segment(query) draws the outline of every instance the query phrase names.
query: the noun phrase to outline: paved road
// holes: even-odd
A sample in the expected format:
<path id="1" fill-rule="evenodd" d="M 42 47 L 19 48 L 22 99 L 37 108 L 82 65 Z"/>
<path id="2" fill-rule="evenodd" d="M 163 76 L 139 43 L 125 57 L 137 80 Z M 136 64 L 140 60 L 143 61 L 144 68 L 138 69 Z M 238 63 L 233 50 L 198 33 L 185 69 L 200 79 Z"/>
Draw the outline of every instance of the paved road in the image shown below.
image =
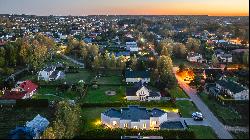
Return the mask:
<path id="1" fill-rule="evenodd" d="M 193 89 L 188 85 L 180 78 L 176 75 L 175 75 L 178 81 L 178 83 L 182 89 L 186 92 L 195 104 L 197 107 L 202 113 L 205 119 L 207 119 L 208 122 L 210 127 L 211 127 L 220 139 L 233 139 L 233 138 L 230 133 L 226 130 L 224 126 L 214 115 L 202 100 L 197 96 L 196 92 L 197 91 Z M 173 69 L 174 73 L 176 72 L 176 68 Z"/>
<path id="2" fill-rule="evenodd" d="M 70 57 L 63 54 L 61 54 L 62 56 L 63 57 L 71 61 L 76 64 L 80 65 L 80 66 L 84 67 L 84 63 L 82 63 L 74 59 L 73 59 Z"/>
<path id="3" fill-rule="evenodd" d="M 181 118 L 179 119 L 184 121 L 185 119 L 186 124 L 189 125 L 199 125 L 206 126 L 210 126 L 208 121 L 209 120 L 205 119 L 202 121 L 194 121 L 194 119 L 192 118 Z"/>

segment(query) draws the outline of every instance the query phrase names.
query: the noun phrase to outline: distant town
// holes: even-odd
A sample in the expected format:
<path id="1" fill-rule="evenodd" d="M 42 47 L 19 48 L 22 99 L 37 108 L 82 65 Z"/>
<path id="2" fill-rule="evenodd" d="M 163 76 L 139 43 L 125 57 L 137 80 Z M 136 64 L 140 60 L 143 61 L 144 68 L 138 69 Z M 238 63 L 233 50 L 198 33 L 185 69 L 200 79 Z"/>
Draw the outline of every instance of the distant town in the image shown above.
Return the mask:
<path id="1" fill-rule="evenodd" d="M 0 120 L 0 139 L 71 139 L 75 138 L 86 139 L 224 139 L 249 139 L 249 16 L 186 16 L 104 15 L 74 16 L 54 16 L 18 15 L 0 14 L 0 105 L 1 109 Z"/>

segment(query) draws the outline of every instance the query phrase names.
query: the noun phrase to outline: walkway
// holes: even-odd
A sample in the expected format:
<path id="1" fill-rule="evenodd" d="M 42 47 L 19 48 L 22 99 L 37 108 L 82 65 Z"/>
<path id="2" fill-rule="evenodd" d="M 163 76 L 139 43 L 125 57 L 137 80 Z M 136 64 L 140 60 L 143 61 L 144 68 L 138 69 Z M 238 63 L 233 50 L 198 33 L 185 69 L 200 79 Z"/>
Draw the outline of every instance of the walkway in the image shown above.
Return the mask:
<path id="1" fill-rule="evenodd" d="M 84 67 L 84 63 L 82 63 L 74 59 L 73 59 L 70 57 L 63 54 L 61 54 L 62 58 L 63 56 L 64 58 L 69 60 L 76 64 L 81 66 Z"/>
<path id="2" fill-rule="evenodd" d="M 207 119 L 208 122 L 210 127 L 211 127 L 220 139 L 233 139 L 233 138 L 230 133 L 226 130 L 224 126 L 214 115 L 202 100 L 197 96 L 196 91 L 195 89 L 190 88 L 190 86 L 186 84 L 183 80 L 176 75 L 176 71 L 177 69 L 176 66 L 173 70 L 174 74 L 175 74 L 176 78 L 178 81 L 178 83 L 182 89 L 186 92 L 195 104 L 197 107 L 202 113 L 205 119 Z"/>

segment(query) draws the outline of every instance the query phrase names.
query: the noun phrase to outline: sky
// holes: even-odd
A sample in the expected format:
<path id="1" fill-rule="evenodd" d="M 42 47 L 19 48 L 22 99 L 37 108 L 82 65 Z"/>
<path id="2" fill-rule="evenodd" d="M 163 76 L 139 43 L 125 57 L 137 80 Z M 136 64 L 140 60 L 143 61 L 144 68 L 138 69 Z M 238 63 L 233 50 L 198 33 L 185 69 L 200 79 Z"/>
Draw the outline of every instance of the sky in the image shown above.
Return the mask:
<path id="1" fill-rule="evenodd" d="M 0 0 L 0 14 L 21 14 L 44 15 L 72 15 L 76 16 L 89 15 L 199 15 L 222 16 L 249 16 L 249 0 Z"/>

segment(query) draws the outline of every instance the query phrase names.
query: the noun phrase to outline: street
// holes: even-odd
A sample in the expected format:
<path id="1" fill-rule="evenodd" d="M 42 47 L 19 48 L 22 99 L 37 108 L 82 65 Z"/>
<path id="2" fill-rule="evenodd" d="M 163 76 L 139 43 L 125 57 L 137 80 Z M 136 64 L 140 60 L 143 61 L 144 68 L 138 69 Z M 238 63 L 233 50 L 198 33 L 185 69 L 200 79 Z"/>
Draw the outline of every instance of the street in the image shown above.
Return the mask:
<path id="1" fill-rule="evenodd" d="M 178 81 L 179 86 L 185 91 L 192 100 L 197 107 L 203 115 L 206 120 L 208 121 L 209 125 L 214 131 L 220 139 L 233 139 L 233 138 L 230 133 L 226 130 L 224 126 L 214 115 L 202 100 L 198 97 L 196 93 L 197 93 L 195 89 L 193 89 L 188 85 L 179 77 L 176 74 L 177 69 L 176 66 L 173 70 L 173 71 L 175 74 L 176 78 Z"/>

